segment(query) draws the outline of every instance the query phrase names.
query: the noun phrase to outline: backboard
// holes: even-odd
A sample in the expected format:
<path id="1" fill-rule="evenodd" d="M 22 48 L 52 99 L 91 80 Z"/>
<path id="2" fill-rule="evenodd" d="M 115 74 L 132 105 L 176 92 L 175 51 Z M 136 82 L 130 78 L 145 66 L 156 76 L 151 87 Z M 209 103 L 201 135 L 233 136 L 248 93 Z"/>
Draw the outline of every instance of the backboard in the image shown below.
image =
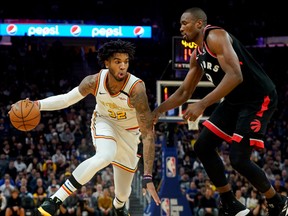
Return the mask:
<path id="1" fill-rule="evenodd" d="M 183 121 L 182 116 L 187 106 L 187 104 L 199 101 L 202 98 L 216 87 L 211 82 L 207 81 L 200 81 L 197 86 L 193 95 L 186 103 L 176 108 L 165 113 L 161 116 L 159 118 L 159 122 L 181 122 Z M 156 84 L 156 93 L 157 105 L 161 104 L 167 98 L 176 91 L 176 90 L 182 83 L 182 81 L 170 80 L 158 80 Z M 204 114 L 203 115 L 200 120 L 204 120 L 207 119 L 216 105 L 215 103 L 215 106 L 211 106 L 205 110 Z"/>

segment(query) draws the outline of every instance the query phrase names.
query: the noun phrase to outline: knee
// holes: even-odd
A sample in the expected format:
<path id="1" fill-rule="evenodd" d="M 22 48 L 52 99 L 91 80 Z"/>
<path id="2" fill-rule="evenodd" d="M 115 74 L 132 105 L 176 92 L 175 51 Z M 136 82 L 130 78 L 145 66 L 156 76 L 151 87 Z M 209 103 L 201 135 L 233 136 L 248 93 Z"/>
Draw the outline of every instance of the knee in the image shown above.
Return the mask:
<path id="1" fill-rule="evenodd" d="M 98 161 L 103 161 L 101 162 L 110 164 L 115 158 L 116 154 L 116 149 L 114 148 L 112 148 L 108 150 L 106 149 L 104 150 L 102 149 L 96 152 L 96 153 L 93 157 L 97 158 Z"/>
<path id="2" fill-rule="evenodd" d="M 125 190 L 117 189 L 115 187 L 115 195 L 120 201 L 125 202 L 127 201 L 131 193 L 131 186 L 129 190 Z"/>
<path id="3" fill-rule="evenodd" d="M 247 162 L 245 158 L 240 156 L 240 154 L 231 154 L 231 152 L 229 157 L 231 165 L 235 170 L 240 170 L 244 168 L 245 168 L 245 167 L 247 163 Z"/>

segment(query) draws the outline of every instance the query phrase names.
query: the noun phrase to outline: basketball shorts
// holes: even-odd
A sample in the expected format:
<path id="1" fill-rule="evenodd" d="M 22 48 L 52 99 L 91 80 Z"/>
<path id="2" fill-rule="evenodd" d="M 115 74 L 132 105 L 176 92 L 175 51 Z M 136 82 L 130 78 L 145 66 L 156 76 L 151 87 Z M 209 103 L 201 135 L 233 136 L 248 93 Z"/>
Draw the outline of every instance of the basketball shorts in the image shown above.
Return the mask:
<path id="1" fill-rule="evenodd" d="M 238 104 L 233 104 L 228 101 L 224 100 L 216 107 L 212 114 L 203 124 L 206 127 L 218 136 L 223 139 L 229 143 L 236 141 L 240 142 L 241 138 L 245 136 L 249 138 L 251 143 L 259 141 L 263 143 L 255 143 L 256 147 L 264 148 L 263 140 L 265 134 L 270 120 L 273 114 L 277 107 L 278 99 L 276 91 L 274 91 L 269 94 L 258 100 L 253 101 L 248 103 Z"/>
<path id="2" fill-rule="evenodd" d="M 141 157 L 137 154 L 138 146 L 140 142 L 140 133 L 139 129 L 129 130 L 125 130 L 127 129 L 115 125 L 115 122 L 111 122 L 103 117 L 97 116 L 95 123 L 94 121 L 95 126 L 95 130 L 92 130 L 92 135 L 94 146 L 97 139 L 113 139 L 116 143 L 117 148 L 117 152 L 112 164 L 130 172 L 134 172 L 137 170 L 138 162 Z M 106 150 L 109 151 L 109 149 Z"/>

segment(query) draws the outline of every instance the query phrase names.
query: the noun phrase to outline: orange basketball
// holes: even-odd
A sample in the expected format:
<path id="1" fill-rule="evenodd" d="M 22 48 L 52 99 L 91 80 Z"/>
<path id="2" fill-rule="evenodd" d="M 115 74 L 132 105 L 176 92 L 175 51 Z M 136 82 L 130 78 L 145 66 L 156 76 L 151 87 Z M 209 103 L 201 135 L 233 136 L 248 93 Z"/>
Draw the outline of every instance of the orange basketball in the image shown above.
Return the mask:
<path id="1" fill-rule="evenodd" d="M 21 131 L 29 131 L 33 129 L 39 124 L 41 119 L 41 115 L 39 107 L 32 101 L 25 99 L 26 100 L 21 100 L 14 104 L 9 112 L 9 117 L 12 125 L 17 129 Z"/>

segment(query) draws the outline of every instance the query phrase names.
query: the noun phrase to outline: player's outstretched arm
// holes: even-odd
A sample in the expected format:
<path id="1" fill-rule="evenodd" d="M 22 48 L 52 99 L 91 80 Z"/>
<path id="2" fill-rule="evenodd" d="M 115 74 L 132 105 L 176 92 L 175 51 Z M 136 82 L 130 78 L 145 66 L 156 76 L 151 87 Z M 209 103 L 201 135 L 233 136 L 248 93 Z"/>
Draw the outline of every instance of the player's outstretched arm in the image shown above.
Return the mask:
<path id="1" fill-rule="evenodd" d="M 143 188 L 143 193 L 145 194 L 147 190 L 153 198 L 157 206 L 161 203 L 161 202 L 152 180 L 152 174 L 155 155 L 155 136 L 153 128 L 153 120 L 151 111 L 149 105 L 145 87 L 144 83 L 140 82 L 134 88 L 131 94 L 130 100 L 132 105 L 135 107 L 136 111 L 137 118 L 139 125 L 141 133 L 143 145 L 143 155 L 144 165 Z"/>
<path id="2" fill-rule="evenodd" d="M 93 95 L 96 84 L 97 77 L 96 79 L 97 74 L 93 75 L 90 75 L 85 77 L 78 86 L 74 88 L 68 92 L 64 94 L 61 94 L 45 98 L 38 101 L 39 106 L 41 111 L 50 111 L 63 109 L 72 105 L 78 102 L 88 95 L 88 94 L 92 93 Z"/>

